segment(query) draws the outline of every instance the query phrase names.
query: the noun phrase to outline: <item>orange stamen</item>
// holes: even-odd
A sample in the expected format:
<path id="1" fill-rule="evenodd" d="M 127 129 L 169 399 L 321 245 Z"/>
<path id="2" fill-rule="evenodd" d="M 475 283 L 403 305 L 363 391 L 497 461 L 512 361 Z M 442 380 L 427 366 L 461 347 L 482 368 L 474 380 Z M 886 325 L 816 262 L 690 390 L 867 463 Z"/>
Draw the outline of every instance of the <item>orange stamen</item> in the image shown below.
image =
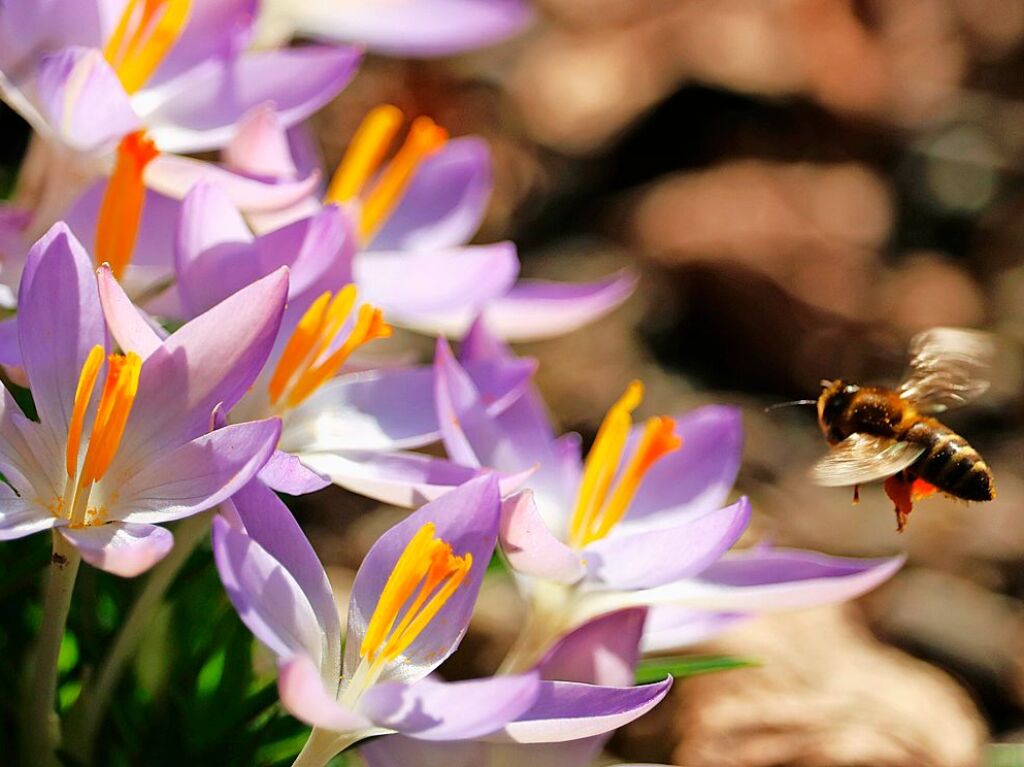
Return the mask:
<path id="1" fill-rule="evenodd" d="M 128 94 L 136 93 L 148 80 L 160 65 L 183 31 L 189 15 L 192 0 L 129 0 L 114 31 L 104 49 L 104 55 L 115 71 Z"/>
<path id="2" fill-rule="evenodd" d="M 402 654 L 437 614 L 464 581 L 472 566 L 472 555 L 454 556 L 449 544 L 437 538 L 435 524 L 428 522 L 420 528 L 404 549 L 384 586 L 360 647 L 360 656 L 376 666 L 393 660 Z"/>
<path id="3" fill-rule="evenodd" d="M 374 340 L 390 337 L 393 328 L 384 321 L 381 310 L 370 305 L 361 305 L 353 327 L 347 337 L 335 351 L 329 352 L 352 312 L 357 300 L 356 286 L 347 285 L 336 293 L 326 292 L 319 297 L 304 314 L 288 342 L 275 368 L 268 386 L 268 394 L 272 405 L 290 409 L 301 403 L 338 372 L 353 352 L 361 346 Z"/>
<path id="4" fill-rule="evenodd" d="M 145 196 L 143 176 L 146 167 L 158 154 L 155 145 L 141 131 L 126 136 L 119 144 L 114 170 L 108 182 L 98 215 L 95 248 L 98 263 L 108 263 L 115 277 L 120 278 L 131 260 L 140 225 Z"/>
<path id="5" fill-rule="evenodd" d="M 68 477 L 72 479 L 76 476 L 78 468 L 78 459 L 86 412 L 92 396 L 102 363 L 104 355 L 104 347 L 96 344 L 90 351 L 82 368 L 76 389 L 71 417 L 68 428 L 68 439 L 66 447 L 66 466 Z"/>
<path id="6" fill-rule="evenodd" d="M 118 448 L 137 393 L 142 361 L 133 351 L 125 355 L 109 355 L 106 379 L 99 403 L 79 481 L 80 487 L 96 482 L 105 474 Z"/>
<path id="7" fill-rule="evenodd" d="M 384 104 L 373 109 L 361 123 L 333 177 L 325 198 L 325 203 L 336 203 L 347 202 L 357 196 L 383 161 L 403 121 L 403 116 L 400 110 L 395 106 Z"/>
<path id="8" fill-rule="evenodd" d="M 648 420 L 639 443 L 632 453 L 613 489 L 612 481 L 621 464 L 632 423 L 631 413 L 640 405 L 643 394 L 642 383 L 634 381 L 606 415 L 587 460 L 569 530 L 569 542 L 578 549 L 604 537 L 622 520 L 645 475 L 658 460 L 681 447 L 682 441 L 675 433 L 675 423 L 670 417 L 656 417 Z"/>

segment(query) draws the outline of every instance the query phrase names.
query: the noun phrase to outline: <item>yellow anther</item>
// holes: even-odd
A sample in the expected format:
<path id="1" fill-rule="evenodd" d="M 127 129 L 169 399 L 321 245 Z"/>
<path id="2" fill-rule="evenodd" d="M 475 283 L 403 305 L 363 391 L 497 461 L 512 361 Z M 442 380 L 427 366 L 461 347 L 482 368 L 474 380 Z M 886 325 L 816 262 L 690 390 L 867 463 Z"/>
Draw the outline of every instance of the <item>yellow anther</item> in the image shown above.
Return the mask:
<path id="1" fill-rule="evenodd" d="M 399 657 L 417 638 L 464 581 L 472 567 L 473 558 L 470 553 L 460 556 L 453 555 L 450 545 L 437 537 L 435 525 L 428 522 L 419 529 L 404 549 L 387 580 L 367 628 L 360 650 L 360 657 L 377 666 Z"/>
<path id="2" fill-rule="evenodd" d="M 129 0 L 114 31 L 104 49 L 104 56 L 114 69 L 126 91 L 131 94 L 139 90 L 154 73 L 179 38 L 187 22 L 192 0 Z"/>
<path id="3" fill-rule="evenodd" d="M 303 315 L 285 347 L 271 377 L 268 388 L 271 405 L 289 408 L 297 406 L 340 370 L 350 355 L 359 347 L 374 340 L 391 336 L 392 329 L 383 319 L 381 310 L 370 305 L 360 306 L 354 325 L 343 342 L 336 346 L 337 338 L 346 325 L 357 300 L 356 286 L 347 285 L 335 294 L 328 291 L 321 295 Z"/>
<path id="4" fill-rule="evenodd" d="M 81 438 L 86 414 L 104 357 L 104 346 L 96 345 L 90 351 L 82 368 L 76 389 L 72 412 L 68 427 L 68 439 L 66 447 L 66 466 L 68 477 L 73 480 L 77 473 Z"/>
<path id="5" fill-rule="evenodd" d="M 117 451 L 137 393 L 142 361 L 133 351 L 125 355 L 109 355 L 108 360 L 108 371 L 95 418 L 78 484 L 84 486 L 98 481 L 106 472 Z"/>
<path id="6" fill-rule="evenodd" d="M 336 203 L 347 202 L 357 196 L 380 166 L 388 152 L 404 118 L 400 110 L 395 106 L 384 104 L 373 109 L 361 123 L 333 177 L 325 198 L 325 203 Z"/>
<path id="7" fill-rule="evenodd" d="M 632 413 L 642 401 L 643 387 L 639 381 L 632 381 L 622 396 L 610 409 L 603 422 L 587 459 L 569 531 L 570 543 L 578 549 L 604 537 L 624 517 L 644 475 L 663 456 L 679 448 L 683 441 L 675 434 L 675 421 L 666 417 L 651 418 L 646 422 L 644 433 L 612 490 L 612 483 L 619 469 L 632 425 Z"/>
<path id="8" fill-rule="evenodd" d="M 141 131 L 127 135 L 119 144 L 114 170 L 107 184 L 97 220 L 95 247 L 97 263 L 108 263 L 115 277 L 120 278 L 131 261 L 140 225 L 145 197 L 145 188 L 143 177 L 146 167 L 158 154 L 154 144 Z"/>

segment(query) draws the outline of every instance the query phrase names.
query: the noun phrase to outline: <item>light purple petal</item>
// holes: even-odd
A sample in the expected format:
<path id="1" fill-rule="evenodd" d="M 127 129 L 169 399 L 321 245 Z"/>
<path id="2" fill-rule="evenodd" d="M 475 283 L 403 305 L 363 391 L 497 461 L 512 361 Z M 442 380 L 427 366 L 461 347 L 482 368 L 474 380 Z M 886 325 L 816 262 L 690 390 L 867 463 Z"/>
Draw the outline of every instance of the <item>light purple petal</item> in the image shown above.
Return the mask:
<path id="1" fill-rule="evenodd" d="M 197 184 L 203 181 L 214 183 L 223 188 L 236 206 L 245 212 L 274 212 L 289 208 L 305 200 L 317 186 L 320 178 L 315 174 L 296 180 L 267 180 L 240 175 L 212 163 L 168 153 L 161 145 L 161 153 L 147 165 L 144 175 L 144 180 L 148 187 L 170 198 L 181 200 Z"/>
<path id="2" fill-rule="evenodd" d="M 93 2 L 70 2 L 66 0 L 35 0 L 31 2 L 6 2 L 0 5 L 0 69 L 8 75 L 20 69 L 24 58 L 37 56 L 41 51 L 52 50 L 66 45 L 101 46 L 104 36 L 101 26 L 101 5 Z"/>
<path id="3" fill-rule="evenodd" d="M 115 522 L 105 524 L 75 528 L 66 526 L 60 528 L 61 533 L 78 549 L 84 561 L 98 568 L 123 577 L 134 577 L 147 570 L 169 553 L 173 545 L 173 536 L 167 529 L 153 525 Z"/>
<path id="4" fill-rule="evenodd" d="M 632 533 L 615 529 L 606 537 L 587 546 L 582 553 L 587 562 L 588 577 L 606 587 L 623 590 L 649 588 L 695 575 L 714 563 L 739 539 L 748 524 L 751 511 L 748 500 L 744 498 L 734 505 L 688 517 L 673 524 Z"/>
<path id="5" fill-rule="evenodd" d="M 123 351 L 136 353 L 144 360 L 153 354 L 160 346 L 163 340 L 140 310 L 130 301 L 120 284 L 113 275 L 108 265 L 104 264 L 97 272 L 98 291 L 104 315 L 112 336 Z"/>
<path id="6" fill-rule="evenodd" d="M 359 709 L 378 725 L 417 739 L 438 741 L 472 739 L 493 733 L 528 710 L 538 694 L 540 683 L 536 673 L 516 676 L 501 676 L 457 682 L 446 682 L 427 678 L 413 684 L 392 681 L 376 685 L 367 691 L 360 701 Z"/>
<path id="7" fill-rule="evenodd" d="M 185 517 L 212 507 L 239 490 L 255 476 L 272 454 L 279 435 L 280 423 L 278 418 L 231 425 L 203 435 L 172 450 L 154 455 L 152 460 L 140 466 L 134 457 L 121 458 L 120 450 L 103 481 L 117 487 L 117 500 L 111 503 L 110 513 L 119 518 L 136 522 L 163 522 Z"/>
<path id="8" fill-rule="evenodd" d="M 281 659 L 309 656 L 320 660 L 324 651 L 321 629 L 309 600 L 288 570 L 248 535 L 233 528 L 223 518 L 214 517 L 212 535 L 214 557 L 222 583 L 239 616 L 256 637 Z M 316 679 L 321 679 L 318 665 L 315 669 Z"/>
<path id="9" fill-rule="evenodd" d="M 609 687 L 568 682 L 542 682 L 540 695 L 530 710 L 517 720 L 506 725 L 502 733 L 488 737 L 489 740 L 525 743 L 556 742 L 590 737 L 610 732 L 640 717 L 664 698 L 673 682 L 670 676 L 662 682 L 634 687 Z"/>
<path id="10" fill-rule="evenodd" d="M 146 89 L 172 80 L 184 72 L 208 60 L 228 56 L 244 48 L 251 36 L 251 27 L 258 9 L 256 0 L 205 0 L 191 5 L 187 22 L 178 39 L 146 84 Z"/>
<path id="11" fill-rule="evenodd" d="M 48 512 L 38 505 L 27 501 L 17 496 L 8 487 L 3 486 L 3 496 L 0 500 L 0 541 L 4 541 L 18 539 L 40 531 L 50 529 L 61 524 L 66 524 L 67 520 L 59 518 Z"/>
<path id="12" fill-rule="evenodd" d="M 399 660 L 385 667 L 381 679 L 409 680 L 423 677 L 443 662 L 457 647 L 466 630 L 487 566 L 495 546 L 499 519 L 498 483 L 494 476 L 484 476 L 470 481 L 427 504 L 383 534 L 369 551 L 357 573 L 350 601 L 344 671 L 349 677 L 357 665 L 359 649 L 364 633 L 388 578 L 405 547 L 425 523 L 435 524 L 437 537 L 449 543 L 455 556 L 472 555 L 473 564 L 465 580 Z"/>
<path id="13" fill-rule="evenodd" d="M 353 265 L 355 279 L 366 301 L 381 307 L 394 322 L 407 322 L 416 326 L 431 322 L 431 316 L 458 313 L 472 316 L 488 302 L 505 293 L 512 285 L 518 273 L 519 265 L 515 247 L 511 242 L 421 252 L 364 252 L 357 255 Z"/>
<path id="14" fill-rule="evenodd" d="M 536 280 L 524 280 L 513 287 L 504 295 L 496 298 L 487 305 L 483 313 L 484 321 L 490 331 L 499 337 L 516 342 L 540 340 L 569 333 L 600 318 L 620 305 L 632 294 L 637 282 L 636 276 L 627 270 L 603 280 L 589 283 L 564 283 Z"/>
<path id="15" fill-rule="evenodd" d="M 219 405 L 227 412 L 249 388 L 268 357 L 277 334 L 287 292 L 287 273 L 281 270 L 248 286 L 173 333 L 143 364 L 138 392 L 117 457 L 127 454 L 141 466 L 154 451 L 176 446 L 208 431 L 213 410 Z"/>
<path id="16" fill-rule="evenodd" d="M 304 465 L 297 456 L 277 450 L 259 473 L 259 480 L 278 492 L 293 495 L 302 495 L 314 492 L 330 485 L 331 479 Z"/>
<path id="17" fill-rule="evenodd" d="M 486 46 L 518 33 L 529 23 L 531 16 L 528 4 L 517 0 L 402 0 L 384 5 L 303 3 L 294 10 L 297 27 L 303 34 L 323 39 L 362 43 L 374 51 L 391 55 L 423 57 L 445 56 Z"/>
<path id="18" fill-rule="evenodd" d="M 697 409 L 678 418 L 675 432 L 683 439 L 683 447 L 659 460 L 644 476 L 623 523 L 624 528 L 666 524 L 719 507 L 729 495 L 740 464 L 743 437 L 740 411 L 736 408 L 721 406 L 708 406 Z M 633 439 L 639 436 L 642 425 L 634 429 Z"/>
<path id="19" fill-rule="evenodd" d="M 635 678 L 635 668 L 640 655 L 640 641 L 645 632 L 646 609 L 631 608 L 602 615 L 578 627 L 558 641 L 547 653 L 536 667 L 544 680 L 576 682 L 621 687 L 631 686 Z"/>
<path id="20" fill-rule="evenodd" d="M 36 81 L 40 101 L 49 124 L 62 141 L 78 151 L 88 152 L 109 149 L 125 135 L 138 129 L 141 124 L 116 74 L 104 58 L 101 51 L 95 48 L 73 47 L 41 58 Z"/>
<path id="21" fill-rule="evenodd" d="M 289 509 L 273 492 L 259 481 L 253 481 L 232 496 L 228 504 L 233 507 L 247 534 L 269 554 L 276 562 L 285 567 L 307 599 L 325 636 L 324 655 L 321 664 L 325 677 L 339 678 L 341 653 L 341 629 L 337 606 L 327 575 L 314 550 Z"/>
<path id="22" fill-rule="evenodd" d="M 19 291 L 19 316 L 17 326 L 23 361 L 39 416 L 50 444 L 51 454 L 63 454 L 77 384 L 82 366 L 92 346 L 105 344 L 105 332 L 92 265 L 86 252 L 62 222 L 53 226 L 32 248 L 28 256 Z"/>
<path id="23" fill-rule="evenodd" d="M 317 110 L 338 93 L 354 75 L 362 55 L 357 49 L 348 47 L 304 46 L 305 47 L 246 53 L 233 60 L 209 62 L 177 78 L 172 88 L 165 89 L 163 102 L 146 116 L 154 142 L 166 152 L 185 153 L 214 149 L 226 145 L 234 135 L 236 122 L 252 108 L 270 101 L 274 102 L 283 125 L 291 126 Z"/>
<path id="24" fill-rule="evenodd" d="M 393 505 L 411 508 L 435 499 L 454 488 L 480 475 L 480 471 L 419 453 L 399 452 L 366 452 L 347 451 L 336 453 L 304 453 L 301 458 L 307 465 L 329 477 L 331 482 L 358 494 Z"/>
<path id="25" fill-rule="evenodd" d="M 668 652 L 711 639 L 750 619 L 750 614 L 708 612 L 670 605 L 658 605 L 649 609 L 647 623 L 644 630 L 642 645 L 644 653 Z"/>
<path id="26" fill-rule="evenodd" d="M 344 706 L 337 701 L 333 691 L 327 689 L 317 667 L 308 656 L 298 655 L 280 666 L 278 682 L 279 695 L 283 706 L 295 717 L 306 723 L 324 730 L 350 733 L 371 728 L 372 724 L 366 717 Z"/>
<path id="27" fill-rule="evenodd" d="M 556 538 L 547 527 L 537 510 L 532 491 L 527 490 L 503 502 L 499 539 L 502 551 L 511 566 L 517 573 L 568 584 L 574 583 L 583 577 L 586 568 L 579 554 Z"/>
<path id="28" fill-rule="evenodd" d="M 289 146 L 287 133 L 279 118 L 272 102 L 256 106 L 244 115 L 238 124 L 236 134 L 223 151 L 224 162 L 230 169 L 251 175 L 281 178 L 295 178 L 298 174 Z"/>
<path id="29" fill-rule="evenodd" d="M 887 559 L 846 559 L 798 550 L 774 549 L 739 553 L 723 559 L 703 572 L 699 578 L 632 593 L 631 597 L 637 604 L 672 605 L 719 612 L 775 612 L 841 602 L 858 596 L 872 589 L 892 576 L 902 565 L 905 558 L 901 556 Z"/>
<path id="30" fill-rule="evenodd" d="M 440 150 L 422 163 L 396 209 L 370 243 L 368 249 L 375 251 L 425 251 L 451 248 L 467 243 L 478 230 L 487 207 L 493 185 L 490 150 L 483 140 L 472 136 L 451 140 Z"/>

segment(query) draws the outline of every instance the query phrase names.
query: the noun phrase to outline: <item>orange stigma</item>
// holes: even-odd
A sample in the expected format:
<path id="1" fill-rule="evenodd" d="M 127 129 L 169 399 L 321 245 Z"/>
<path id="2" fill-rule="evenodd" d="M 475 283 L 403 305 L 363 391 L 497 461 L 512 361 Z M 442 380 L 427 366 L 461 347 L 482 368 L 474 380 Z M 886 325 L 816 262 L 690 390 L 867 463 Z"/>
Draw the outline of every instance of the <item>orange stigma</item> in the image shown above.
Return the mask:
<path id="1" fill-rule="evenodd" d="M 147 82 L 179 38 L 187 22 L 192 0 L 128 0 L 116 27 L 104 49 L 104 56 L 115 71 L 127 93 L 134 94 Z"/>
<path id="2" fill-rule="evenodd" d="M 97 263 L 108 263 L 115 277 L 120 279 L 131 260 L 139 230 L 145 197 L 144 172 L 147 166 L 158 154 L 154 144 L 141 131 L 124 136 L 118 147 L 115 166 L 104 193 L 97 221 L 95 249 Z"/>
<path id="3" fill-rule="evenodd" d="M 454 556 L 450 544 L 436 537 L 435 524 L 428 522 L 421 527 L 402 552 L 383 589 L 366 631 L 360 650 L 360 657 L 378 668 L 400 656 L 439 612 L 464 581 L 473 564 L 472 555 Z"/>
<path id="4" fill-rule="evenodd" d="M 647 420 L 641 437 L 625 465 L 621 465 L 632 424 L 632 413 L 642 401 L 643 387 L 639 381 L 632 381 L 622 396 L 610 409 L 601 426 L 587 459 L 569 531 L 570 543 L 578 549 L 604 537 L 624 516 L 644 476 L 658 460 L 681 447 L 683 441 L 675 432 L 675 423 L 670 417 L 658 416 Z"/>
<path id="5" fill-rule="evenodd" d="M 359 232 L 364 241 L 368 241 L 380 228 L 394 210 L 422 162 L 442 147 L 448 139 L 448 132 L 426 116 L 414 118 L 404 142 L 387 165 L 381 167 L 403 122 L 403 115 L 399 109 L 391 105 L 381 105 L 372 110 L 359 127 L 333 177 L 324 203 L 346 203 L 361 197 Z M 376 174 L 376 181 L 368 191 L 367 186 Z"/>
<path id="6" fill-rule="evenodd" d="M 350 355 L 359 347 L 374 340 L 390 337 L 393 328 L 384 321 L 381 309 L 366 304 L 359 307 L 350 331 L 344 341 L 332 350 L 339 335 L 348 322 L 357 301 L 357 291 L 354 285 L 347 285 L 335 293 L 328 291 L 318 297 L 303 315 L 288 341 L 272 374 L 268 389 L 271 404 L 281 410 L 297 406 L 339 371 Z"/>

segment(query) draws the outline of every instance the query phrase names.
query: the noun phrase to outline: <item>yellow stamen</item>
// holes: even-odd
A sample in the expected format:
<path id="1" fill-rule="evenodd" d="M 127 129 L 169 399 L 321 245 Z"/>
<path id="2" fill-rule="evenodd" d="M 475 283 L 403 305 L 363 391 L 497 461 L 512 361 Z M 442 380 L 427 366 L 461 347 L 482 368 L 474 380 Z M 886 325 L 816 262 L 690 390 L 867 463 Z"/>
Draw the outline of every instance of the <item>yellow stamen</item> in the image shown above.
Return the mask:
<path id="1" fill-rule="evenodd" d="M 382 310 L 370 305 L 359 306 L 357 318 L 346 339 L 332 353 L 330 350 L 344 327 L 357 301 L 356 287 L 349 284 L 334 294 L 329 291 L 319 296 L 301 318 L 286 346 L 275 368 L 268 386 L 268 394 L 272 405 L 287 408 L 296 407 L 338 372 L 351 354 L 359 347 L 374 340 L 389 337 L 393 329 L 383 320 Z"/>
<path id="2" fill-rule="evenodd" d="M 400 556 L 382 591 L 360 648 L 360 657 L 377 667 L 400 656 L 422 632 L 464 581 L 472 566 L 472 555 L 454 556 L 449 544 L 437 538 L 435 525 L 428 522 L 419 529 Z"/>
<path id="3" fill-rule="evenodd" d="M 85 486 L 97 481 L 105 474 L 118 448 L 137 393 L 142 361 L 137 354 L 130 352 L 126 355 L 110 355 L 106 380 L 101 396 L 79 480 L 79 486 Z"/>
<path id="4" fill-rule="evenodd" d="M 643 387 L 639 381 L 632 381 L 623 395 L 610 409 L 601 426 L 587 460 L 569 530 L 569 540 L 574 547 L 581 548 L 604 537 L 624 517 L 644 475 L 663 456 L 679 448 L 683 441 L 675 434 L 675 421 L 666 417 L 657 417 L 648 420 L 639 444 L 634 450 L 613 489 L 612 482 L 621 463 L 632 424 L 631 414 L 639 406 L 643 396 Z"/>
<path id="5" fill-rule="evenodd" d="M 97 344 L 90 351 L 82 368 L 76 389 L 72 413 L 68 428 L 68 439 L 66 449 L 66 466 L 68 477 L 73 480 L 77 473 L 81 439 L 86 412 L 97 380 L 104 356 L 104 348 Z"/>
<path id="6" fill-rule="evenodd" d="M 146 167 L 158 154 L 154 144 L 140 132 L 127 135 L 119 144 L 114 170 L 107 184 L 97 220 L 95 250 L 98 263 L 108 263 L 115 277 L 120 278 L 131 260 L 140 225 L 145 195 L 143 176 Z"/>
<path id="7" fill-rule="evenodd" d="M 136 93 L 148 80 L 160 65 L 183 31 L 189 15 L 192 0 L 129 0 L 112 35 L 105 46 L 104 55 L 114 69 L 128 94 Z"/>
<path id="8" fill-rule="evenodd" d="M 357 196 L 383 161 L 403 121 L 403 116 L 400 110 L 395 106 L 384 104 L 373 109 L 361 123 L 333 177 L 325 198 L 325 203 L 336 203 L 347 202 Z"/>

